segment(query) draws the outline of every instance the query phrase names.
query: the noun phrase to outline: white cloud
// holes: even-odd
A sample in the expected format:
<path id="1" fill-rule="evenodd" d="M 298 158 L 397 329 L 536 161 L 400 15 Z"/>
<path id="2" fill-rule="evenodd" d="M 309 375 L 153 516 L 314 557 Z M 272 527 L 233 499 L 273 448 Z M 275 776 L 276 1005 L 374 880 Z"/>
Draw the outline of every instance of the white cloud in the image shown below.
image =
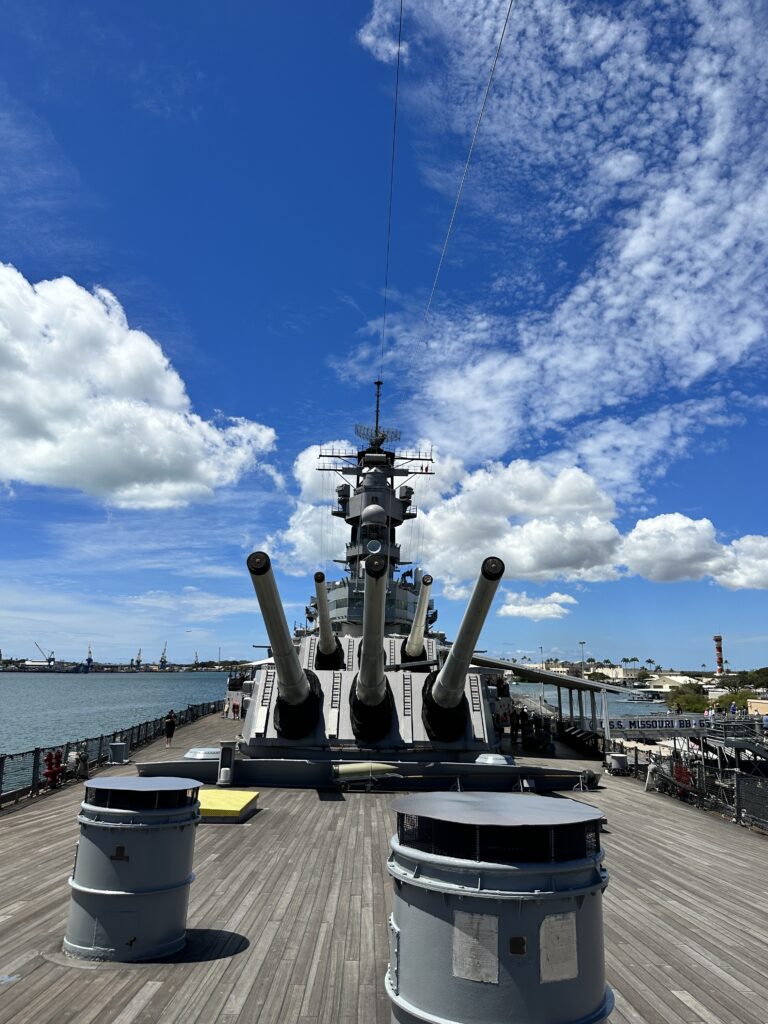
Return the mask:
<path id="1" fill-rule="evenodd" d="M 709 578 L 728 588 L 768 588 L 768 537 L 746 536 L 726 544 L 718 540 L 714 526 L 709 519 L 694 520 L 678 512 L 638 520 L 623 537 L 617 525 L 618 512 L 611 497 L 590 474 L 575 466 L 557 467 L 546 461 L 516 460 L 510 463 L 496 462 L 466 474 L 458 483 L 456 492 L 438 499 L 399 535 L 405 559 L 417 562 L 434 575 L 444 595 L 450 599 L 465 598 L 485 556 L 496 555 L 505 561 L 507 579 L 589 581 L 614 580 L 632 573 L 657 582 Z M 340 520 L 330 516 L 328 506 L 299 502 L 284 530 L 268 538 L 283 571 L 298 575 L 342 555 L 347 532 Z M 530 607 L 522 601 L 512 601 L 510 607 Z"/>
<path id="2" fill-rule="evenodd" d="M 670 513 L 639 521 L 624 539 L 618 557 L 632 572 L 652 580 L 662 582 L 685 579 L 699 579 L 706 575 L 715 575 L 726 566 L 722 546 L 717 541 L 713 524 L 707 519 L 693 520 L 679 513 Z"/>
<path id="3" fill-rule="evenodd" d="M 765 266 L 768 255 L 768 143 L 760 127 L 768 115 L 765 93 L 756 85 L 768 76 L 768 57 L 755 7 L 744 0 L 693 0 L 676 5 L 611 6 L 599 14 L 558 0 L 536 0 L 515 8 L 478 142 L 460 217 L 465 233 L 458 242 L 463 265 L 492 244 L 496 286 L 455 309 L 445 302 L 452 283 L 447 265 L 421 351 L 431 368 L 425 376 L 413 348 L 422 336 L 421 309 L 390 313 L 390 356 L 419 396 L 410 404 L 419 426 L 445 450 L 471 462 L 498 457 L 526 442 L 557 444 L 557 433 L 583 428 L 584 418 L 603 417 L 605 428 L 624 425 L 623 407 L 669 393 L 678 409 L 695 386 L 697 399 L 732 370 L 765 354 L 768 318 Z M 409 12 L 408 34 L 423 60 L 410 62 L 408 113 L 426 140 L 420 150 L 426 181 L 452 201 L 459 170 L 445 167 L 445 152 L 458 139 L 468 144 L 506 5 L 469 5 L 427 0 Z M 686 451 L 688 435 L 678 424 L 657 422 L 656 458 L 662 466 Z M 364 43 L 380 59 L 377 43 L 388 38 L 396 3 L 376 0 Z M 588 231 L 587 244 L 570 245 L 563 276 L 551 278 L 551 246 L 575 229 Z M 600 477 L 620 490 L 628 477 L 624 467 L 611 482 L 603 472 Z M 539 292 L 542 274 L 547 278 L 550 300 L 546 305 Z M 654 475 L 659 465 L 649 456 L 639 468 Z M 695 432 L 693 410 L 683 414 Z"/>
<path id="4" fill-rule="evenodd" d="M 300 487 L 300 500 L 307 502 L 335 502 L 335 486 L 341 482 L 334 474 L 319 469 L 320 465 L 325 466 L 332 464 L 333 460 L 325 459 L 320 461 L 319 456 L 321 451 L 357 451 L 357 445 L 346 440 L 334 440 L 323 443 L 309 446 L 301 451 L 293 462 L 293 475 Z"/>
<path id="5" fill-rule="evenodd" d="M 260 614 L 257 598 L 240 598 L 206 592 L 194 587 L 188 586 L 177 592 L 155 590 L 125 598 L 125 603 L 131 607 L 168 613 L 174 611 L 183 621 L 196 622 L 218 621 L 227 616 L 243 614 Z"/>
<path id="6" fill-rule="evenodd" d="M 269 536 L 265 542 L 265 548 L 274 558 L 281 571 L 289 575 L 302 575 L 313 570 L 323 568 L 328 561 L 342 557 L 349 530 L 341 519 L 331 516 L 329 506 L 312 504 L 299 501 L 289 519 L 287 527 Z"/>
<path id="7" fill-rule="evenodd" d="M 397 55 L 398 30 L 399 18 L 396 8 L 391 4 L 383 3 L 379 0 L 374 0 L 373 9 L 368 20 L 360 29 L 358 33 L 358 38 L 361 44 L 371 52 L 376 59 L 386 63 L 394 61 Z M 408 45 L 407 41 L 401 41 L 401 58 L 406 60 L 408 53 Z"/>
<path id="8" fill-rule="evenodd" d="M 620 535 L 611 520 L 616 512 L 612 501 L 583 470 L 572 467 L 553 473 L 523 459 L 508 464 L 494 463 L 465 476 L 459 492 L 425 514 L 424 537 L 424 561 L 439 578 L 466 580 L 476 576 L 483 558 L 492 553 L 504 560 L 509 578 L 548 579 L 558 576 L 565 578 L 593 578 L 595 571 L 610 577 L 612 556 Z"/>
<path id="9" fill-rule="evenodd" d="M 679 513 L 671 513 L 639 521 L 623 540 L 618 556 L 630 571 L 651 580 L 663 582 L 710 577 L 720 584 L 730 589 L 756 588 L 768 590 L 768 537 L 749 535 L 734 540 L 726 545 L 717 540 L 714 526 L 708 518 L 693 520 Z"/>
<path id="10" fill-rule="evenodd" d="M 529 597 L 525 591 L 515 593 L 511 592 L 505 593 L 504 602 L 497 612 L 500 617 L 519 617 L 539 621 L 547 619 L 560 619 L 569 614 L 570 606 L 579 603 L 572 596 L 558 592 L 553 592 L 546 596 L 538 598 Z"/>
<path id="11" fill-rule="evenodd" d="M 258 457 L 272 448 L 276 437 L 272 428 L 241 418 L 230 418 L 219 424 L 206 421 L 193 412 L 182 381 L 156 342 L 144 332 L 129 327 L 123 309 L 112 294 L 98 287 L 92 294 L 67 277 L 32 285 L 11 266 L 0 265 L 0 367 L 4 382 L 0 397 L 0 480 L 77 489 L 122 507 L 169 508 L 210 496 L 216 488 L 235 483 L 256 466 Z"/>
<path id="12" fill-rule="evenodd" d="M 707 428 L 717 426 L 722 428 L 741 421 L 739 416 L 727 413 L 725 399 L 719 397 L 687 401 L 661 407 L 634 419 L 612 416 L 593 421 L 568 433 L 568 448 L 548 454 L 543 461 L 550 466 L 571 465 L 575 460 L 613 496 L 627 499 L 645 491 L 648 480 L 662 475 L 671 463 L 689 453 L 693 440 Z"/>
<path id="13" fill-rule="evenodd" d="M 725 570 L 719 573 L 717 581 L 726 587 L 734 589 L 749 588 L 768 589 L 768 536 L 747 535 L 732 542 L 728 548 L 732 561 Z"/>

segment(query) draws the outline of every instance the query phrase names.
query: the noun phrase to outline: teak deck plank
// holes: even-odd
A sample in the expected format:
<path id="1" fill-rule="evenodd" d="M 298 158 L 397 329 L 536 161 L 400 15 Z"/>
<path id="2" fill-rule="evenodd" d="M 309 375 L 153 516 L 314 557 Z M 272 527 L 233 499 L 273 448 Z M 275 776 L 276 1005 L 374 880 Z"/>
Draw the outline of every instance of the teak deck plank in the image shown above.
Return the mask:
<path id="1" fill-rule="evenodd" d="M 0 977 L 11 979 L 0 985 L 0 1024 L 54 1024 L 252 1024 L 389 1024 L 389 1004 L 382 984 L 387 961 L 390 884 L 386 863 L 394 820 L 388 794 L 350 793 L 342 800 L 329 800 L 314 791 L 262 789 L 259 812 L 246 825 L 201 825 L 196 837 L 195 872 L 188 915 L 189 946 L 176 961 L 131 965 L 81 965 L 60 954 L 70 896 L 67 884 L 78 832 L 76 817 L 83 787 L 71 786 L 0 814 Z M 610 1024 L 766 1024 L 768 1018 L 764 908 L 768 900 L 767 839 L 658 794 L 646 794 L 634 780 L 604 776 L 601 790 L 572 795 L 602 808 L 609 822 L 603 838 L 610 881 L 604 898 L 606 973 L 617 999 Z M 183 749 L 237 732 L 237 723 L 202 719 L 178 733 L 172 751 L 156 744 L 137 754 L 140 760 L 176 758 Z M 562 767 L 595 767 L 594 763 L 560 761 Z M 115 774 L 133 773 L 128 767 L 112 769 Z"/>

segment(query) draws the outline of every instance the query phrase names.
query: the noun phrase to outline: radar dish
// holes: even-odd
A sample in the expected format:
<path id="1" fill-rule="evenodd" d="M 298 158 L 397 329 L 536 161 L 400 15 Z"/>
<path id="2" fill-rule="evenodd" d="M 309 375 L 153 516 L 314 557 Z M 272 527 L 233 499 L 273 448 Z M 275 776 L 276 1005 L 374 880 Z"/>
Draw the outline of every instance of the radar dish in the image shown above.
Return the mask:
<path id="1" fill-rule="evenodd" d="M 375 446 L 379 446 L 388 441 L 394 441 L 399 440 L 401 436 L 401 432 L 396 429 L 380 428 L 379 429 L 361 424 L 356 424 L 354 429 L 357 437 L 370 443 Z"/>

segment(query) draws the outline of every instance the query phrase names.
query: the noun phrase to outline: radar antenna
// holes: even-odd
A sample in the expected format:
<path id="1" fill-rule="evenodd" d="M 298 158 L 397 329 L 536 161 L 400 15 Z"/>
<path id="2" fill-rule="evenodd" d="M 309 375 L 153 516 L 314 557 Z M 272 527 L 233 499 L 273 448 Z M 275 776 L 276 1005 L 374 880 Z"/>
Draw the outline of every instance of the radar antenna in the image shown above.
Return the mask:
<path id="1" fill-rule="evenodd" d="M 386 441 L 396 441 L 400 439 L 402 433 L 396 429 L 384 428 L 380 426 L 380 395 L 383 382 L 379 379 L 374 382 L 376 387 L 375 427 L 371 427 L 361 424 L 356 424 L 354 429 L 357 437 L 368 442 L 372 448 L 380 448 Z"/>

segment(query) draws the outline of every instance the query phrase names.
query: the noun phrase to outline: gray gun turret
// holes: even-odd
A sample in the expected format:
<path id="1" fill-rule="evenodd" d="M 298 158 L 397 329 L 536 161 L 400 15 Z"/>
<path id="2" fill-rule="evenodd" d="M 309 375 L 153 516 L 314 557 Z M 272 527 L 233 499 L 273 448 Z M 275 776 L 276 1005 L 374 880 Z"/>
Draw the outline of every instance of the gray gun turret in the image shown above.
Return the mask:
<path id="1" fill-rule="evenodd" d="M 333 632 L 327 590 L 325 583 L 325 576 L 323 572 L 317 571 L 314 576 L 319 634 L 315 659 L 315 668 L 319 670 L 338 670 L 344 668 L 343 652 L 338 639 Z"/>
<path id="2" fill-rule="evenodd" d="M 432 575 L 424 574 L 421 580 L 421 585 L 416 609 L 409 635 L 403 647 L 402 655 L 403 661 L 414 660 L 420 660 L 424 658 L 424 639 L 431 587 L 433 582 Z"/>
<path id="3" fill-rule="evenodd" d="M 390 731 L 392 716 L 392 699 L 384 669 L 385 662 L 384 649 L 385 609 L 388 583 L 387 560 L 381 554 L 372 554 L 365 560 L 365 570 L 363 617 L 363 632 L 359 660 L 359 668 L 350 697 L 352 725 L 357 738 L 362 741 L 373 742 L 385 736 Z"/>
<path id="4" fill-rule="evenodd" d="M 430 736 L 445 741 L 459 738 L 464 731 L 466 719 L 466 703 L 464 699 L 464 690 L 467 676 L 478 639 L 505 568 L 503 561 L 495 557 L 488 557 L 483 561 L 479 575 L 455 640 L 439 673 L 430 675 L 425 682 L 423 713 L 426 728 Z"/>
<path id="5" fill-rule="evenodd" d="M 319 715 L 320 701 L 320 685 L 314 674 L 302 668 L 286 621 L 269 556 L 264 552 L 254 552 L 248 556 L 247 565 L 260 607 L 275 664 L 279 694 L 274 711 L 275 726 L 279 733 L 287 738 L 300 738 L 308 735 L 314 729 Z"/>

